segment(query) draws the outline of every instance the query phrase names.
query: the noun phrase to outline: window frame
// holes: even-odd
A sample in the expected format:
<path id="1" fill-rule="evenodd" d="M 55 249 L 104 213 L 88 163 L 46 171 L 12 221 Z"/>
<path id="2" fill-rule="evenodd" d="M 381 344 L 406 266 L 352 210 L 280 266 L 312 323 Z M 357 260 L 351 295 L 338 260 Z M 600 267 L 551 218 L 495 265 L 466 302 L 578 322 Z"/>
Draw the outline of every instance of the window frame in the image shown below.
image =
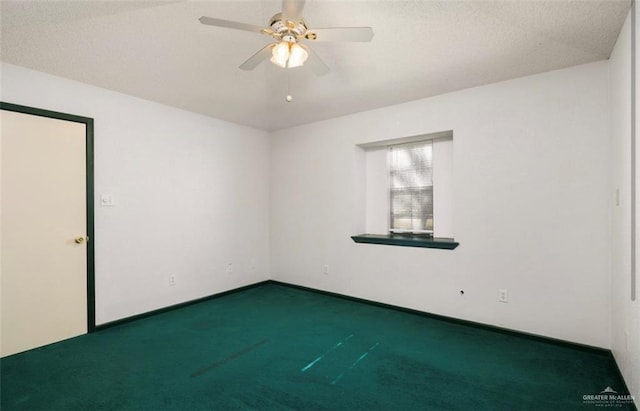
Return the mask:
<path id="1" fill-rule="evenodd" d="M 427 248 L 446 250 L 454 250 L 460 243 L 453 238 L 453 185 L 454 179 L 453 169 L 454 159 L 453 130 L 442 131 L 356 144 L 358 151 L 362 153 L 362 176 L 365 182 L 361 195 L 364 214 L 362 223 L 366 234 L 352 235 L 351 239 L 356 243 Z M 387 159 L 389 146 L 407 143 L 414 143 L 431 140 L 433 144 L 433 177 L 435 185 L 439 187 L 433 194 L 439 199 L 433 203 L 434 215 L 438 215 L 438 221 L 434 221 L 434 232 L 429 234 L 389 233 L 390 220 L 390 186 Z M 437 183 L 442 180 L 442 185 Z"/>

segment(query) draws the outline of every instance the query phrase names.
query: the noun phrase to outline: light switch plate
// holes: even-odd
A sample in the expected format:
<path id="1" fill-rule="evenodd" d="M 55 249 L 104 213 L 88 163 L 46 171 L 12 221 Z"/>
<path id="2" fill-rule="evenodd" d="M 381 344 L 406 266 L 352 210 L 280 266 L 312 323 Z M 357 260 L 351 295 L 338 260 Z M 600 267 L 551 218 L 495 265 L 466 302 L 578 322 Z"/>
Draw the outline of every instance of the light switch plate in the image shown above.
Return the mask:
<path id="1" fill-rule="evenodd" d="M 100 205 L 104 207 L 113 206 L 114 206 L 113 197 L 109 194 L 101 194 L 100 197 Z"/>

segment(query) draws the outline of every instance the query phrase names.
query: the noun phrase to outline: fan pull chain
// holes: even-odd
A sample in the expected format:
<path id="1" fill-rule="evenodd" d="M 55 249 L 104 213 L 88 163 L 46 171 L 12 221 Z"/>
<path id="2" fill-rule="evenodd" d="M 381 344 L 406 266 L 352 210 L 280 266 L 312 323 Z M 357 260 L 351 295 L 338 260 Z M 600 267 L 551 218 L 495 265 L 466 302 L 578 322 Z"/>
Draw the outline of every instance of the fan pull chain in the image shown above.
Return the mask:
<path id="1" fill-rule="evenodd" d="M 285 99 L 288 103 L 292 102 L 293 98 L 291 94 L 290 93 L 290 70 L 288 69 L 286 69 L 287 77 L 287 95 Z"/>

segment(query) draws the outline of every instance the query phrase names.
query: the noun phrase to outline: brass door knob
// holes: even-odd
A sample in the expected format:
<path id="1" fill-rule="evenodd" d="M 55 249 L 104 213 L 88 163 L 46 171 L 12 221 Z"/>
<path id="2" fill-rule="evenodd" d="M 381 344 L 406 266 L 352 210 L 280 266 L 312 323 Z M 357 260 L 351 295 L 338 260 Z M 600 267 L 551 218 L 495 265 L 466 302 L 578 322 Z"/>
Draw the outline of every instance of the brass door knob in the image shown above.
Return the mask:
<path id="1" fill-rule="evenodd" d="M 76 244 L 83 244 L 84 242 L 88 242 L 89 238 L 88 237 L 80 236 L 78 237 L 76 237 L 74 241 L 75 241 Z"/>

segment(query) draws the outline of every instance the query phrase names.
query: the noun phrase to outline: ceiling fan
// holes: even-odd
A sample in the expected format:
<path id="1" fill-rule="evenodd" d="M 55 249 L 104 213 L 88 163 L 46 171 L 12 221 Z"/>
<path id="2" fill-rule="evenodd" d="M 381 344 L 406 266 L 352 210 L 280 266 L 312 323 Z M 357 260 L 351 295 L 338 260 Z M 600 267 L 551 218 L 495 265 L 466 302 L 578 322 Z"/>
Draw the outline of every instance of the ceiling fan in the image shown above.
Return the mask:
<path id="1" fill-rule="evenodd" d="M 363 42 L 371 41 L 373 34 L 372 27 L 309 28 L 306 22 L 302 16 L 305 0 L 283 0 L 282 12 L 275 14 L 270 20 L 268 27 L 264 28 L 256 25 L 203 16 L 198 19 L 202 24 L 260 33 L 260 34 L 272 36 L 276 41 L 267 45 L 239 66 L 241 70 L 252 70 L 269 57 L 272 63 L 283 68 L 292 68 L 302 66 L 308 60 L 308 67 L 315 73 L 319 75 L 327 74 L 329 67 L 306 45 L 300 42 L 307 40 L 311 42 L 323 42 L 340 41 Z"/>

